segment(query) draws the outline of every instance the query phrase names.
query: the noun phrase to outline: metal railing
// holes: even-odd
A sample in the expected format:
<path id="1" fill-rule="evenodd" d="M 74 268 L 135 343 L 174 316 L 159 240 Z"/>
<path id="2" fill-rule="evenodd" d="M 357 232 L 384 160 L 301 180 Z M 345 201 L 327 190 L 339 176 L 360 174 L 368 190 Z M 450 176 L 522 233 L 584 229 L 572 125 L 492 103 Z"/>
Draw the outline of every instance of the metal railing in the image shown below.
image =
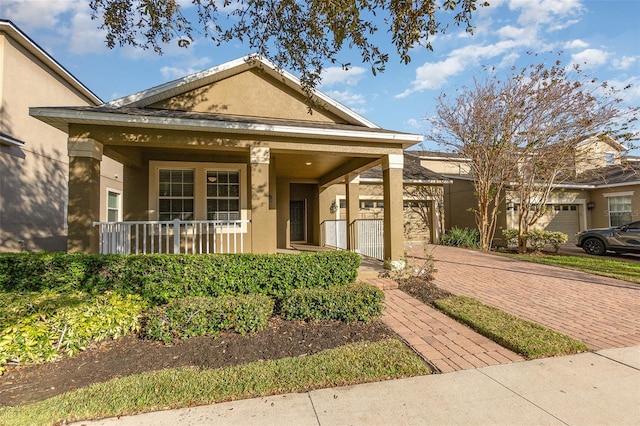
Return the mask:
<path id="1" fill-rule="evenodd" d="M 247 232 L 247 224 L 251 221 L 247 220 L 213 221 L 182 221 L 177 219 L 172 221 L 138 221 L 116 222 L 94 222 L 94 226 L 98 226 L 99 236 L 99 249 L 101 254 L 187 254 L 220 253 L 244 253 L 244 236 Z"/>
<path id="2" fill-rule="evenodd" d="M 360 219 L 355 221 L 348 231 L 352 233 L 356 242 L 356 247 L 351 249 L 364 256 L 372 257 L 379 260 L 384 260 L 384 229 L 383 220 L 379 219 Z M 346 220 L 328 220 L 321 223 L 321 245 L 323 246 L 346 250 L 347 248 L 347 225 Z"/>

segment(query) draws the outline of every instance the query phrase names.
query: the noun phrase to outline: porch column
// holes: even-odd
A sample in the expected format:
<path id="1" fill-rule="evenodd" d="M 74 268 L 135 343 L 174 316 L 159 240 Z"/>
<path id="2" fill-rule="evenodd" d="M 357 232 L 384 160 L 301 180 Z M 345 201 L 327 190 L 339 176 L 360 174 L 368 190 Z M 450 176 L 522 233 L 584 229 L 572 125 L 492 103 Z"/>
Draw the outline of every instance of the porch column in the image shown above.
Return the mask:
<path id="1" fill-rule="evenodd" d="M 359 175 L 350 175 L 347 177 L 346 190 L 346 206 L 347 242 L 347 250 L 356 251 L 358 250 L 357 243 L 358 239 L 357 232 L 357 221 L 359 218 Z"/>
<path id="2" fill-rule="evenodd" d="M 388 154 L 383 160 L 382 166 L 383 172 L 384 214 L 384 257 L 385 261 L 390 261 L 390 268 L 397 269 L 404 267 L 404 228 L 403 205 L 403 154 Z"/>
<path id="3" fill-rule="evenodd" d="M 68 142 L 69 168 L 68 203 L 68 228 L 67 251 L 72 252 L 95 253 L 99 252 L 99 237 L 97 227 L 93 227 L 93 221 L 100 221 L 100 172 L 103 150 L 103 145 L 92 139 L 69 137 Z"/>
<path id="4" fill-rule="evenodd" d="M 274 179 L 269 178 L 271 174 L 270 155 L 270 149 L 265 147 L 251 147 L 250 152 L 251 174 L 250 178 L 251 182 L 251 231 L 252 253 L 275 253 L 277 246 L 277 230 L 276 209 L 269 206 L 275 205 L 275 197 L 272 196 Z"/>

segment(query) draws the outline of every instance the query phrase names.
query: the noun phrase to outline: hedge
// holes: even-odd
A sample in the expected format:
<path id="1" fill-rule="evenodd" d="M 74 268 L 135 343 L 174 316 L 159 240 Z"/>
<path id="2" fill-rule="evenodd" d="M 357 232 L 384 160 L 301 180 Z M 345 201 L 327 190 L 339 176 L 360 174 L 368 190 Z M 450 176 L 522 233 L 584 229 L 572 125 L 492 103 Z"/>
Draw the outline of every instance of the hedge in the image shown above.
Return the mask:
<path id="1" fill-rule="evenodd" d="M 147 255 L 114 255 L 47 253 L 17 253 L 0 255 L 0 291 L 39 291 L 47 289 L 74 291 L 73 290 L 102 292 L 111 290 L 124 294 L 137 294 L 152 305 L 163 304 L 176 299 L 191 296 L 204 296 L 215 297 L 224 295 L 260 293 L 279 298 L 297 288 L 326 288 L 355 281 L 360 260 L 356 253 L 345 251 L 327 251 L 323 252 L 289 254 Z"/>
<path id="2" fill-rule="evenodd" d="M 383 310 L 384 295 L 383 291 L 372 285 L 364 283 L 357 283 L 344 286 L 337 286 L 326 289 L 298 289 L 285 296 L 280 302 L 279 312 L 286 320 L 336 320 L 348 322 L 357 321 L 367 322 L 381 315 Z"/>
<path id="3" fill-rule="evenodd" d="M 254 295 L 224 296 L 215 298 L 207 297 L 189 297 L 176 300 L 170 303 L 153 308 L 148 313 L 144 328 L 144 333 L 147 338 L 170 343 L 176 339 L 183 339 L 200 336 L 216 336 L 221 330 L 234 330 L 241 334 L 263 329 L 273 313 L 274 300 L 266 295 L 252 294 Z"/>

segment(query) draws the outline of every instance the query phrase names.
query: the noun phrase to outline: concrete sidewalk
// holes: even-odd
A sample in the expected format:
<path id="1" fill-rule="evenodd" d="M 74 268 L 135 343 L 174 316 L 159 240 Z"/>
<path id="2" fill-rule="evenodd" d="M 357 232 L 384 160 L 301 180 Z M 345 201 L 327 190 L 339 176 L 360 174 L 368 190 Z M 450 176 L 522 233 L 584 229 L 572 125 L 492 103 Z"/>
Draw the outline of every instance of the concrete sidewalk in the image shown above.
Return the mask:
<path id="1" fill-rule="evenodd" d="M 577 425 L 640 425 L 640 345 L 631 348 L 607 349 L 596 352 L 486 367 L 450 373 L 283 395 L 130 416 L 76 424 L 99 425 L 279 425 L 422 425 L 426 424 L 449 425 L 539 425 L 554 424 Z"/>

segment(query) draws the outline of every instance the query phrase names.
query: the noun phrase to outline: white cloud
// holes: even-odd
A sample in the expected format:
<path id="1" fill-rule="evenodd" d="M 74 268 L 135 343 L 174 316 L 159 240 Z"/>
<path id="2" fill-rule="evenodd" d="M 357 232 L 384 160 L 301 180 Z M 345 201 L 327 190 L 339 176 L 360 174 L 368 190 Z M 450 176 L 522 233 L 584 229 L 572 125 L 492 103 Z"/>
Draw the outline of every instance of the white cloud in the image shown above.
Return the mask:
<path id="1" fill-rule="evenodd" d="M 609 55 L 608 53 L 602 50 L 598 49 L 586 49 L 582 51 L 571 56 L 572 63 L 579 65 L 582 68 L 587 68 L 596 67 L 605 64 Z"/>
<path id="2" fill-rule="evenodd" d="M 354 107 L 365 105 L 366 101 L 365 97 L 361 94 L 355 93 L 350 90 L 340 91 L 331 91 L 325 92 L 327 95 L 341 103 L 353 108 Z"/>
<path id="3" fill-rule="evenodd" d="M 186 76 L 203 70 L 207 68 L 211 61 L 208 57 L 204 57 L 196 59 L 191 58 L 182 64 L 178 64 L 175 66 L 165 66 L 160 69 L 161 74 L 165 80 L 171 80 L 181 78 Z"/>
<path id="4" fill-rule="evenodd" d="M 583 49 L 589 47 L 588 43 L 587 43 L 582 40 L 578 39 L 575 39 L 564 43 L 563 48 L 568 49 Z"/>
<path id="5" fill-rule="evenodd" d="M 617 69 L 624 70 L 628 69 L 637 61 L 638 57 L 632 56 L 624 56 L 620 59 L 614 59 L 612 63 L 613 63 L 613 66 Z"/>
<path id="6" fill-rule="evenodd" d="M 22 30 L 29 32 L 38 29 L 53 29 L 58 25 L 63 14 L 76 11 L 80 5 L 84 5 L 88 10 L 88 2 L 80 0 L 59 0 L 55 1 L 39 0 L 2 0 L 4 5 L 3 12 L 3 18 L 9 19 L 16 23 Z"/>
<path id="7" fill-rule="evenodd" d="M 509 25 L 507 25 L 497 30 L 496 32 L 501 39 L 517 39 L 526 36 L 528 32 L 526 28 L 519 28 Z"/>
<path id="8" fill-rule="evenodd" d="M 329 87 L 341 83 L 353 86 L 357 84 L 365 75 L 366 69 L 361 67 L 352 67 L 345 71 L 342 67 L 328 67 L 323 70 L 322 77 L 322 87 Z"/>
<path id="9" fill-rule="evenodd" d="M 635 76 L 629 78 L 625 80 L 607 80 L 609 87 L 614 87 L 619 90 L 617 97 L 621 99 L 626 103 L 632 105 L 637 105 L 640 101 L 640 76 Z M 623 89 L 628 86 L 631 86 L 626 89 Z"/>
<path id="10" fill-rule="evenodd" d="M 61 28 L 60 32 L 66 36 L 68 40 L 68 48 L 71 53 L 78 54 L 95 53 L 108 50 L 105 41 L 106 31 L 97 29 L 96 21 L 91 21 L 89 13 L 78 12 L 72 17 L 70 28 Z"/>
<path id="11" fill-rule="evenodd" d="M 566 18 L 578 15 L 584 10 L 580 0 L 510 0 L 509 4 L 510 10 L 519 10 L 520 14 L 518 20 L 519 23 L 526 26 L 531 25 L 549 24 L 551 28 L 570 22 Z"/>

